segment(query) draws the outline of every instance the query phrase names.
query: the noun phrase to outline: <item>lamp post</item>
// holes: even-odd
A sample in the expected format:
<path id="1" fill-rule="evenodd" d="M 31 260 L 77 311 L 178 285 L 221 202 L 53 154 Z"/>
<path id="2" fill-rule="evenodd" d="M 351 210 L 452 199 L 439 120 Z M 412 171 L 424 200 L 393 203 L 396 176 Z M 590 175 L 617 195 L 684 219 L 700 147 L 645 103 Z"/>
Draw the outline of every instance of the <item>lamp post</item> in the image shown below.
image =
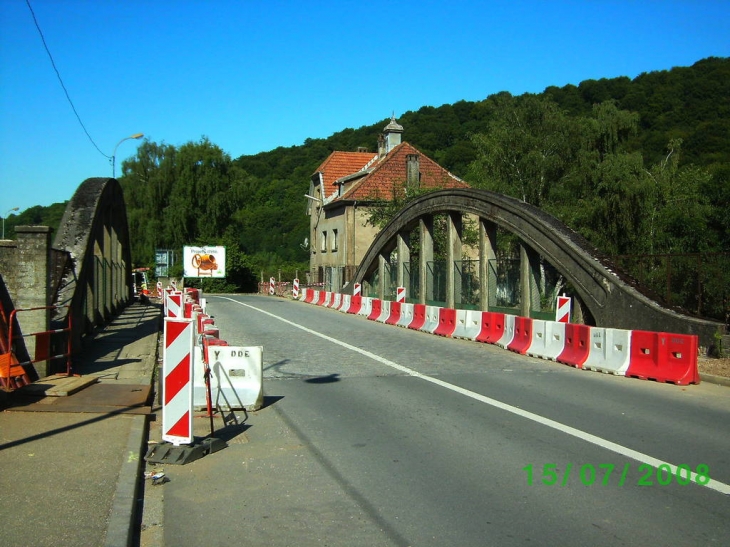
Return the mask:
<path id="1" fill-rule="evenodd" d="M 140 139 L 145 135 L 142 133 L 137 133 L 122 139 L 118 142 L 114 149 L 114 151 L 111 157 L 113 172 L 113 178 L 115 178 L 115 165 L 116 151 L 119 145 L 123 142 L 127 140 L 134 139 Z"/>
<path id="2" fill-rule="evenodd" d="M 2 224 L 2 238 L 4 241 L 5 237 L 5 219 L 10 212 L 18 211 L 20 207 L 15 207 L 8 210 L 3 217 Z"/>

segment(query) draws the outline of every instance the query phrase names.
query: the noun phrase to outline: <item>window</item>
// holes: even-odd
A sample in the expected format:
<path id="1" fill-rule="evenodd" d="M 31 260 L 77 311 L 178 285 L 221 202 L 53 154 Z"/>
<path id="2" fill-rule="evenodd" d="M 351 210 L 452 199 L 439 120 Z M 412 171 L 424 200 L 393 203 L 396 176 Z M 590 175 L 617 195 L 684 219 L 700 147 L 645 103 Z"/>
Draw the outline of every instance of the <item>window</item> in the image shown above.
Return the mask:
<path id="1" fill-rule="evenodd" d="M 321 242 L 321 252 L 323 252 L 323 253 L 327 252 L 327 233 L 326 231 L 322 231 Z"/>
<path id="2" fill-rule="evenodd" d="M 334 229 L 332 232 L 331 251 L 333 252 L 337 252 L 338 248 L 338 230 Z"/>

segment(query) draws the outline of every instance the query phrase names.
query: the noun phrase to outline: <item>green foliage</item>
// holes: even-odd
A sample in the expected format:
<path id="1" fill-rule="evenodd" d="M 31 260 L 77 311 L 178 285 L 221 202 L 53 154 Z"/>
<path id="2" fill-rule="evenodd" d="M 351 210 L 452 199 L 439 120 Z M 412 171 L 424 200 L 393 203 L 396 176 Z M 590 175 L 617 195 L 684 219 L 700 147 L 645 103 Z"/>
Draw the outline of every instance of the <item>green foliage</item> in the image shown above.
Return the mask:
<path id="1" fill-rule="evenodd" d="M 33 206 L 17 214 L 10 213 L 4 220 L 5 239 L 15 240 L 15 226 L 47 226 L 52 228 L 53 234 L 57 233 L 68 202 L 62 203 L 55 203 L 47 207 L 39 206 Z"/>
<path id="2" fill-rule="evenodd" d="M 515 97 L 505 91 L 475 102 L 464 101 L 405 112 L 397 120 L 405 128 L 404 139 L 472 186 L 497 190 L 544 208 L 587 237 L 606 254 L 665 252 L 728 252 L 730 245 L 730 58 L 707 58 L 687 67 L 641 74 L 637 77 L 593 80 Z M 206 138 L 179 146 L 143 141 L 133 159 L 123 162 L 121 182 L 124 189 L 135 265 L 153 265 L 155 248 L 179 248 L 187 244 L 209 244 L 223 240 L 237 245 L 255 276 L 308 269 L 308 255 L 299 245 L 310 234 L 304 199 L 312 174 L 333 150 L 375 149 L 378 136 L 390 118 L 385 118 L 372 125 L 345 129 L 326 138 L 308 139 L 302 144 L 232 159 Z M 12 238 L 15 224 L 59 225 L 65 204 L 55 204 L 49 208 L 32 208 L 6 220 L 6 233 Z M 380 226 L 403 201 L 385 206 L 374 221 Z M 230 284 L 242 290 L 246 283 L 232 280 Z"/>

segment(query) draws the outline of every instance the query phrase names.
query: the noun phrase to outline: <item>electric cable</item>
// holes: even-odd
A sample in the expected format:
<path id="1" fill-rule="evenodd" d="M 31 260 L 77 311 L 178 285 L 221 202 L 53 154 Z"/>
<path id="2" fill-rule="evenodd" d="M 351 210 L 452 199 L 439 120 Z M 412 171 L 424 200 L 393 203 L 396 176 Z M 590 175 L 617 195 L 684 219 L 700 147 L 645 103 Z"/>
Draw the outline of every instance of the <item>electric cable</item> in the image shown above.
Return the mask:
<path id="1" fill-rule="evenodd" d="M 44 47 L 48 55 L 61 86 L 72 109 L 78 121 L 91 143 L 105 158 L 112 160 L 111 156 L 106 155 L 96 144 L 86 128 L 79 115 L 71 99 L 50 51 L 48 47 L 43 34 L 29 0 L 25 1 L 31 13 L 33 20 L 41 38 Z"/>

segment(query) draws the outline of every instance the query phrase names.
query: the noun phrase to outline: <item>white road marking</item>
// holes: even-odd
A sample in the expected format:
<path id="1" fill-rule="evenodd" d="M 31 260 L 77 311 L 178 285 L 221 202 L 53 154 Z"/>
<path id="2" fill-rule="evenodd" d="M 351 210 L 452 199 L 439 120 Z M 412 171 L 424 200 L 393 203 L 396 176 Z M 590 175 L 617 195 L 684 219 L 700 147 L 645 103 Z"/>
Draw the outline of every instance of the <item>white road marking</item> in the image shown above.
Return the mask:
<path id="1" fill-rule="evenodd" d="M 539 415 L 510 405 L 483 395 L 420 373 L 414 370 L 396 363 L 370 352 L 313 330 L 256 307 L 227 297 L 216 296 L 262 313 L 313 335 L 360 354 L 380 363 L 411 376 L 421 379 L 497 408 L 514 414 L 572 436 L 631 459 L 652 466 L 655 470 L 661 465 L 668 467 L 671 473 L 677 477 L 678 466 L 623 446 L 608 440 Z M 708 484 L 697 484 L 698 474 L 691 472 L 690 479 L 692 483 L 714 490 L 723 494 L 730 495 L 730 485 L 721 482 L 710 478 Z"/>

